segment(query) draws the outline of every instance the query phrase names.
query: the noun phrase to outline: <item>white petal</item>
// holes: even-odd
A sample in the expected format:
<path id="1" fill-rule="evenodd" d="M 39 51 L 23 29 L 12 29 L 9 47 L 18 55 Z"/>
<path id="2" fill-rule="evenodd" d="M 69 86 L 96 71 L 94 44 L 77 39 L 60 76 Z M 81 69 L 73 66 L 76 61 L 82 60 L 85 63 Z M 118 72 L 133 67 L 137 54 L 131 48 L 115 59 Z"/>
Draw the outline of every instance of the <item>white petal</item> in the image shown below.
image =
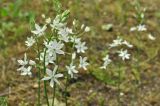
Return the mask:
<path id="1" fill-rule="evenodd" d="M 72 59 L 73 61 L 76 57 L 76 53 L 74 53 L 76 52 L 72 53 Z"/>
<path id="2" fill-rule="evenodd" d="M 46 71 L 47 75 L 52 76 L 52 71 L 50 69 L 46 69 Z"/>
<path id="3" fill-rule="evenodd" d="M 56 50 L 56 53 L 60 54 L 64 54 L 64 51 L 60 50 Z"/>
<path id="4" fill-rule="evenodd" d="M 54 76 L 58 68 L 58 65 L 55 65 L 52 75 L 53 76 Z"/>
<path id="5" fill-rule="evenodd" d="M 56 79 L 54 79 L 55 82 L 59 85 L 60 85 L 59 81 Z"/>
<path id="6" fill-rule="evenodd" d="M 42 29 L 41 28 L 38 24 L 35 24 L 35 28 L 38 30 Z"/>
<path id="7" fill-rule="evenodd" d="M 74 73 L 78 73 L 78 71 L 77 70 L 73 70 Z"/>
<path id="8" fill-rule="evenodd" d="M 30 32 L 32 32 L 32 33 L 36 35 L 39 34 L 39 31 L 35 30 Z"/>
<path id="9" fill-rule="evenodd" d="M 22 60 L 17 60 L 20 65 L 24 65 L 24 61 Z"/>
<path id="10" fill-rule="evenodd" d="M 31 60 L 29 62 L 30 65 L 35 65 L 36 64 L 35 61 Z"/>
<path id="11" fill-rule="evenodd" d="M 50 84 L 50 85 L 53 89 L 54 85 L 54 81 L 55 80 L 51 79 Z"/>
<path id="12" fill-rule="evenodd" d="M 43 29 L 42 27 L 41 31 L 45 31 L 47 28 L 46 24 L 44 27 L 43 25 Z"/>
<path id="13" fill-rule="evenodd" d="M 40 80 L 50 80 L 52 78 L 50 77 L 44 77 L 44 78 Z"/>
<path id="14" fill-rule="evenodd" d="M 57 74 L 56 73 L 55 78 L 57 78 L 63 77 L 63 74 L 59 74 L 61 73 Z"/>

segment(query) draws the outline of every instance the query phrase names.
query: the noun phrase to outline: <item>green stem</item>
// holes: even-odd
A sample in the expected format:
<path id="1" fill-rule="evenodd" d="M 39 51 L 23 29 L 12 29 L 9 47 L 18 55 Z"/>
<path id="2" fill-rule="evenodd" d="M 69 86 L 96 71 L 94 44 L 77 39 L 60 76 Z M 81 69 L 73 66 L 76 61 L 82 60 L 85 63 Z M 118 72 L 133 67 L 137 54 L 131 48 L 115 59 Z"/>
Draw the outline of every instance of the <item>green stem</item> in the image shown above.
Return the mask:
<path id="1" fill-rule="evenodd" d="M 44 94 L 46 99 L 47 105 L 48 106 L 49 106 L 49 102 L 48 98 L 47 89 L 46 81 L 44 79 Z M 43 62 L 43 66 L 44 70 L 43 68 L 43 73 L 45 76 L 46 70 L 46 64 L 45 66 L 46 56 L 47 48 L 45 48 L 44 53 Z M 52 38 L 52 35 L 49 39 L 50 40 L 46 43 L 49 43 Z"/>
<path id="2" fill-rule="evenodd" d="M 40 106 L 40 85 L 41 75 L 41 71 L 40 73 L 41 70 L 39 66 L 38 67 L 38 104 L 36 105 Z M 40 62 L 40 49 L 39 48 L 37 39 L 36 38 L 36 43 L 38 51 L 38 59 Z"/>
<path id="3" fill-rule="evenodd" d="M 133 89 L 134 96 L 133 97 L 133 101 L 132 105 L 135 106 L 135 103 L 137 99 L 138 89 L 139 84 L 140 80 L 140 79 L 135 78 L 135 82 L 136 81 L 134 85 L 135 85 Z M 140 61 L 139 56 L 140 53 L 141 55 L 140 51 L 140 47 L 139 49 L 137 45 L 137 52 L 136 57 L 137 55 L 136 60 L 137 58 L 135 65 L 137 66 L 135 66 L 137 71 L 141 70 L 140 69 L 139 64 L 139 59 Z M 141 39 L 139 32 L 137 34 L 138 44 L 141 45 L 139 43 Z M 138 74 L 139 74 L 139 73 L 138 72 Z M 138 77 L 139 77 L 139 76 L 138 75 Z"/>
<path id="4" fill-rule="evenodd" d="M 55 83 L 53 90 L 53 97 L 52 102 L 52 106 L 54 106 L 55 97 L 56 91 L 55 93 L 56 89 L 56 85 Z"/>
<path id="5" fill-rule="evenodd" d="M 44 81 L 44 92 L 47 104 L 47 106 L 49 106 L 48 94 L 47 93 L 46 81 Z"/>
<path id="6" fill-rule="evenodd" d="M 68 74 L 67 77 L 65 87 L 65 102 L 66 106 L 68 106 L 67 98 L 67 94 L 68 82 Z"/>
<path id="7" fill-rule="evenodd" d="M 55 97 L 56 93 L 56 83 L 54 83 L 53 93 L 52 91 L 53 95 L 52 104 L 52 106 L 54 106 Z M 56 63 L 59 64 L 58 57 L 57 55 L 56 59 Z M 59 67 L 58 67 L 56 72 L 54 73 L 57 73 Z"/>
<path id="8" fill-rule="evenodd" d="M 38 72 L 38 106 L 40 106 L 40 79 L 41 81 L 40 76 L 40 69 Z"/>
<path id="9" fill-rule="evenodd" d="M 121 106 L 120 101 L 120 92 L 121 92 L 120 88 L 121 78 L 121 74 L 120 65 L 118 65 L 119 70 L 118 71 L 118 106 Z"/>
<path id="10" fill-rule="evenodd" d="M 47 105 L 48 106 L 49 106 L 49 102 L 48 98 L 47 89 L 46 81 L 44 79 L 44 94 L 46 99 Z M 43 71 L 45 76 L 46 69 L 45 62 L 46 53 L 47 49 L 45 49 L 43 62 L 43 66 L 44 70 Z"/>

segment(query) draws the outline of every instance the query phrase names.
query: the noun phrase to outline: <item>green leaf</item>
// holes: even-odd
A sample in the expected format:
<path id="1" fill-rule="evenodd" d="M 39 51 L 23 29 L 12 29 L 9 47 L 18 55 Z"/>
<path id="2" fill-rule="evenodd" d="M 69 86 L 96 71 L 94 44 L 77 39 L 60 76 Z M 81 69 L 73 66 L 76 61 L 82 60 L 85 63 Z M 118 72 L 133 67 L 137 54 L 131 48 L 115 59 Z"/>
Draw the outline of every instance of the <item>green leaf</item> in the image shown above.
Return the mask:
<path id="1" fill-rule="evenodd" d="M 137 70 L 133 68 L 132 71 L 134 76 L 136 80 L 140 81 L 140 72 Z"/>
<path id="2" fill-rule="evenodd" d="M 95 70 L 90 73 L 98 80 L 107 84 L 112 85 L 116 85 L 116 81 L 112 79 L 110 75 L 104 71 L 102 70 Z"/>
<path id="3" fill-rule="evenodd" d="M 1 16 L 3 17 L 8 16 L 8 10 L 4 8 L 1 8 L 0 11 Z"/>
<path id="4" fill-rule="evenodd" d="M 54 8 L 54 9 L 59 15 L 62 11 L 62 6 L 59 0 L 53 0 Z"/>
<path id="5" fill-rule="evenodd" d="M 8 103 L 6 97 L 0 97 L 0 106 L 8 106 Z"/>

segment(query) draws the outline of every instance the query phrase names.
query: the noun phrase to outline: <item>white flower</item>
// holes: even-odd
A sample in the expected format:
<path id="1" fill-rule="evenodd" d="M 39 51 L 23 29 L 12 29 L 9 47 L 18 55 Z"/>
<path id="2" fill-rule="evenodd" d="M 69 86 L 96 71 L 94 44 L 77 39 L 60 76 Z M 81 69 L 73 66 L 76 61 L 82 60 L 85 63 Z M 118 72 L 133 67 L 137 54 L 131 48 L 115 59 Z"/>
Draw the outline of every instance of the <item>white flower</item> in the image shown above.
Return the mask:
<path id="1" fill-rule="evenodd" d="M 69 36 L 67 35 L 61 35 L 57 38 L 60 40 L 64 41 L 65 42 L 69 42 Z"/>
<path id="2" fill-rule="evenodd" d="M 51 18 L 50 17 L 48 18 L 44 21 L 48 24 L 52 23 L 51 22 Z"/>
<path id="3" fill-rule="evenodd" d="M 19 64 L 19 65 L 24 66 L 28 64 L 27 56 L 25 52 L 24 56 L 24 60 L 17 60 Z"/>
<path id="4" fill-rule="evenodd" d="M 106 55 L 103 59 L 104 62 L 102 67 L 99 68 L 103 69 L 107 69 L 106 68 L 112 61 L 109 57 L 109 55 Z"/>
<path id="5" fill-rule="evenodd" d="M 46 17 L 45 14 L 41 14 L 41 17 L 44 18 Z"/>
<path id="6" fill-rule="evenodd" d="M 27 39 L 25 42 L 26 46 L 29 47 L 30 47 L 36 42 L 34 38 L 32 36 L 29 38 L 28 36 Z"/>
<path id="7" fill-rule="evenodd" d="M 85 45 L 85 42 L 80 42 L 76 44 L 75 47 L 77 49 L 77 53 L 85 53 L 85 50 L 88 49 Z"/>
<path id="8" fill-rule="evenodd" d="M 72 29 L 66 28 L 67 27 L 64 28 L 60 28 L 58 32 L 59 36 L 60 34 L 59 39 L 64 41 L 66 42 L 69 42 L 69 36 L 67 35 L 72 34 L 73 34 Z"/>
<path id="9" fill-rule="evenodd" d="M 128 42 L 126 40 L 121 43 L 129 47 L 130 48 L 132 48 L 134 46 L 132 45 Z"/>
<path id="10" fill-rule="evenodd" d="M 142 24 L 139 25 L 135 27 L 131 27 L 130 30 L 131 32 L 136 30 L 139 31 L 146 31 L 147 29 L 145 25 L 140 25 Z"/>
<path id="11" fill-rule="evenodd" d="M 75 27 L 76 24 L 76 20 L 74 19 L 72 23 Z"/>
<path id="12" fill-rule="evenodd" d="M 80 55 L 80 61 L 79 68 L 84 68 L 82 69 L 87 70 L 86 66 L 88 66 L 90 64 L 86 62 L 87 58 L 87 57 L 82 58 Z"/>
<path id="13" fill-rule="evenodd" d="M 148 34 L 148 38 L 151 40 L 155 40 L 156 39 L 152 34 Z"/>
<path id="14" fill-rule="evenodd" d="M 63 48 L 64 44 L 60 42 L 57 42 L 55 39 L 54 41 L 50 41 L 49 44 L 45 44 L 45 46 L 49 49 L 47 50 L 49 54 L 50 55 L 51 55 L 56 58 L 56 53 L 59 54 L 64 54 L 64 51 L 60 50 Z"/>
<path id="15" fill-rule="evenodd" d="M 88 27 L 85 27 L 85 30 L 83 31 L 88 32 L 90 31 L 90 27 L 86 26 Z"/>
<path id="16" fill-rule="evenodd" d="M 25 66 L 29 64 L 30 65 L 35 65 L 36 63 L 32 60 L 27 60 L 27 56 L 25 52 L 24 56 L 24 60 L 17 60 L 20 66 Z"/>
<path id="17" fill-rule="evenodd" d="M 45 61 L 45 65 L 46 67 L 49 63 L 53 64 L 56 59 L 57 58 L 53 56 L 48 53 L 48 51 L 46 52 Z M 40 60 L 43 61 L 44 59 L 44 53 L 41 53 L 40 56 Z"/>
<path id="18" fill-rule="evenodd" d="M 123 40 L 119 37 L 116 38 L 118 39 L 113 40 L 113 43 L 109 45 L 110 47 L 110 48 L 119 46 L 120 45 L 121 45 Z"/>
<path id="19" fill-rule="evenodd" d="M 146 31 L 147 29 L 145 25 L 141 25 L 141 24 L 137 26 L 137 30 L 140 31 Z"/>
<path id="20" fill-rule="evenodd" d="M 130 59 L 130 53 L 129 55 L 127 50 L 122 51 L 124 50 L 120 50 L 119 52 L 118 50 L 119 56 L 120 57 L 123 59 L 121 60 Z"/>
<path id="21" fill-rule="evenodd" d="M 35 61 L 31 60 L 29 60 L 29 65 L 35 65 L 36 64 Z"/>
<path id="22" fill-rule="evenodd" d="M 52 24 L 49 25 L 54 29 L 58 29 L 59 31 L 59 29 L 64 27 L 66 24 L 65 23 L 61 23 L 60 20 L 59 16 L 55 16 L 57 17 L 53 20 Z"/>
<path id="23" fill-rule="evenodd" d="M 32 75 L 31 71 L 32 67 L 30 66 L 26 68 L 24 66 L 21 70 L 21 75 L 25 75 L 23 76 L 27 75 L 31 76 Z"/>
<path id="24" fill-rule="evenodd" d="M 43 35 L 45 30 L 47 29 L 46 25 L 45 24 L 42 28 L 37 24 L 35 24 L 35 26 L 36 30 L 32 31 L 31 32 L 36 35 L 40 36 Z"/>
<path id="25" fill-rule="evenodd" d="M 83 23 L 81 26 L 81 28 L 82 30 L 85 26 Z"/>
<path id="26" fill-rule="evenodd" d="M 76 44 L 81 43 L 81 38 L 71 37 L 70 36 L 71 42 L 76 43 Z"/>
<path id="27" fill-rule="evenodd" d="M 131 32 L 137 30 L 137 27 L 131 27 L 130 30 Z"/>
<path id="28" fill-rule="evenodd" d="M 58 34 L 64 36 L 62 35 L 67 36 L 69 35 L 69 33 L 66 27 L 64 28 L 59 29 Z"/>
<path id="29" fill-rule="evenodd" d="M 46 72 L 48 76 L 46 76 L 41 80 L 50 80 L 50 85 L 53 89 L 54 86 L 54 83 L 58 83 L 56 84 L 60 85 L 60 82 L 56 79 L 63 77 L 63 74 L 60 73 L 56 74 L 56 72 L 58 68 L 57 64 L 54 68 L 54 69 L 52 72 L 50 69 L 46 69 Z"/>
<path id="30" fill-rule="evenodd" d="M 75 73 L 79 73 L 78 72 L 75 68 L 77 67 L 72 65 L 74 64 L 72 63 L 71 62 L 70 66 L 66 66 L 69 76 L 70 74 L 72 79 L 73 77 L 74 72 Z"/>
<path id="31" fill-rule="evenodd" d="M 72 53 L 72 59 L 73 61 L 76 57 L 76 53 L 74 53 L 76 52 Z"/>
<path id="32" fill-rule="evenodd" d="M 19 64 L 21 67 L 17 69 L 17 71 L 21 71 L 21 75 L 31 75 L 31 72 L 30 72 L 32 68 L 31 65 L 32 66 L 36 64 L 35 61 L 31 60 L 28 60 L 27 57 L 26 52 L 24 55 L 24 60 L 17 60 Z M 29 66 L 30 64 L 31 66 Z M 27 68 L 26 69 L 26 67 L 27 67 Z"/>

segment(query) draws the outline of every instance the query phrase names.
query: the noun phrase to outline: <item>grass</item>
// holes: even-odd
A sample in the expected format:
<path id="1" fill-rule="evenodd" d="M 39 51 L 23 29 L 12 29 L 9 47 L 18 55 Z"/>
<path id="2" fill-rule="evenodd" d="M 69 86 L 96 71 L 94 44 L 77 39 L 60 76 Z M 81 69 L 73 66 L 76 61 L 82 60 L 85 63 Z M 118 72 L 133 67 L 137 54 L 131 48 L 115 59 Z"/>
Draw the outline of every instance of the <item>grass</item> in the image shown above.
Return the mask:
<path id="1" fill-rule="evenodd" d="M 91 26 L 92 30 L 89 34 L 83 36 L 87 42 L 89 49 L 88 53 L 88 57 L 91 59 L 90 64 L 92 64 L 87 71 L 80 71 L 80 73 L 77 80 L 71 82 L 68 90 L 72 92 L 69 98 L 69 103 L 74 106 L 107 106 L 105 105 L 113 106 L 118 105 L 117 101 L 117 90 L 116 86 L 117 82 L 116 75 L 115 71 L 117 70 L 115 63 L 106 70 L 100 70 L 98 64 L 102 63 L 101 59 L 106 52 L 107 47 L 106 44 L 110 43 L 116 36 L 120 36 L 125 39 L 132 43 L 134 47 L 131 51 L 133 55 L 132 62 L 127 62 L 127 65 L 123 66 L 121 65 L 124 72 L 123 80 L 120 87 L 124 95 L 121 97 L 122 105 L 160 105 L 160 93 L 160 83 L 159 78 L 160 74 L 159 70 L 160 49 L 159 43 L 160 41 L 159 34 L 160 24 L 159 17 L 160 17 L 158 8 L 160 1 L 158 0 L 154 0 L 154 3 L 150 0 L 140 1 L 142 7 L 147 7 L 147 11 L 145 13 L 145 24 L 147 24 L 148 31 L 140 33 L 130 33 L 129 28 L 138 24 L 137 20 L 134 16 L 136 12 L 134 8 L 134 4 L 126 0 L 119 1 L 107 0 L 87 0 L 83 1 L 79 0 L 70 1 L 66 0 L 63 0 L 62 5 L 64 9 L 69 8 L 71 12 L 71 15 L 69 20 L 71 25 L 71 20 L 75 18 L 88 25 Z M 0 4 L 0 61 L 0 66 L 2 79 L 0 82 L 0 91 L 3 91 L 8 85 L 11 87 L 12 91 L 9 98 L 9 104 L 12 106 L 20 104 L 20 105 L 24 104 L 29 106 L 34 104 L 36 97 L 35 92 L 36 94 L 36 82 L 35 77 L 31 78 L 25 78 L 19 75 L 16 70 L 17 66 L 16 59 L 22 57 L 25 50 L 24 41 L 30 33 L 31 26 L 34 22 L 42 22 L 41 14 L 45 12 L 47 16 L 54 17 L 55 12 L 52 4 L 47 2 L 38 0 L 33 0 L 31 3 L 27 0 L 22 1 L 18 0 L 16 2 L 6 1 L 2 0 Z M 107 31 L 102 29 L 102 25 L 113 24 L 112 30 Z M 152 33 L 157 39 L 154 41 L 149 40 L 147 34 Z M 137 85 L 136 94 L 135 93 L 135 84 L 138 79 L 139 85 Z M 61 97 L 61 92 L 57 93 L 57 97 Z M 140 39 L 139 39 L 135 36 L 140 36 Z M 32 52 L 30 52 L 31 58 L 32 56 Z M 2 101 L 5 100 L 2 96 Z M 58 99 L 60 101 L 64 100 Z M 36 76 L 36 72 L 34 75 Z"/>
<path id="2" fill-rule="evenodd" d="M 8 102 L 6 97 L 0 97 L 0 106 L 8 106 Z"/>

